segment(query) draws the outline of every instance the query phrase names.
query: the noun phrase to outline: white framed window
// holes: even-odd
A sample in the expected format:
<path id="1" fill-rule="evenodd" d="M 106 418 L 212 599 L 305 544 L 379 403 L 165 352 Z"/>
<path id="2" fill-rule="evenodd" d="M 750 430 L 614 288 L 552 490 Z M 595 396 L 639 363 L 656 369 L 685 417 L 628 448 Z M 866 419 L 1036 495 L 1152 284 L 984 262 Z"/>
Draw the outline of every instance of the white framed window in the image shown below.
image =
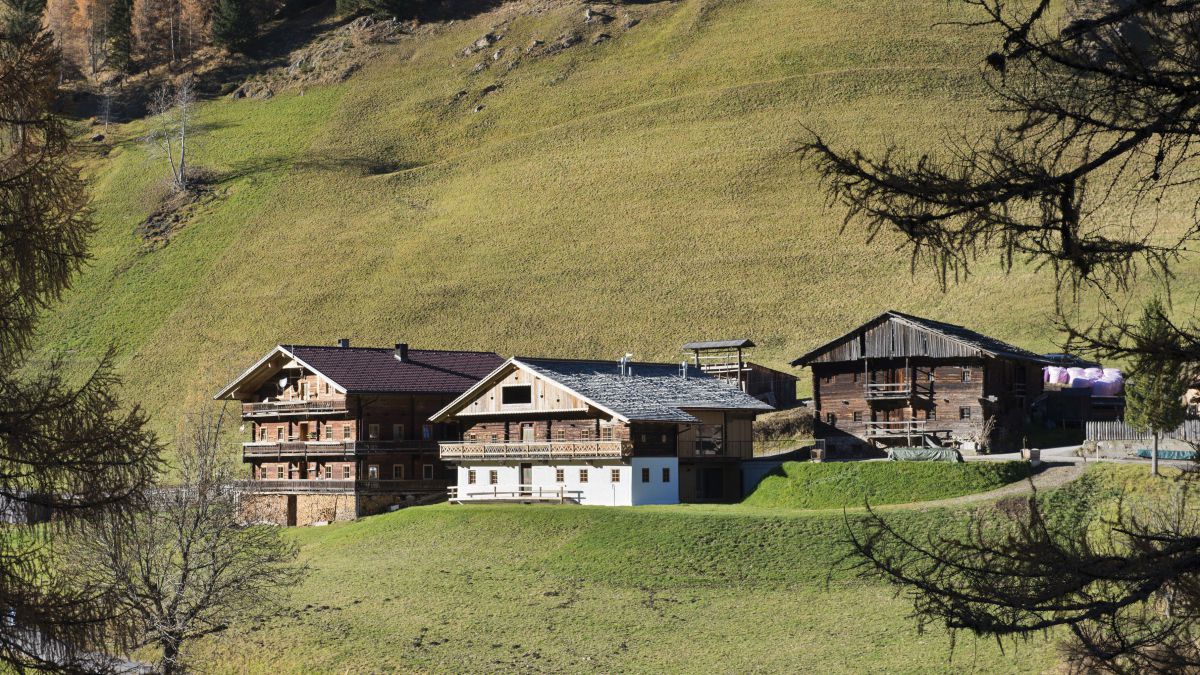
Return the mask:
<path id="1" fill-rule="evenodd" d="M 467 484 L 476 484 L 476 470 L 472 469 L 467 471 Z"/>
<path id="2" fill-rule="evenodd" d="M 969 367 L 963 367 L 961 374 L 961 381 L 965 383 L 972 381 L 972 369 Z"/>
<path id="3" fill-rule="evenodd" d="M 259 440 L 264 441 L 266 440 L 266 434 L 267 432 L 266 427 L 260 427 L 259 430 Z"/>
<path id="4" fill-rule="evenodd" d="M 352 428 L 350 424 L 342 424 L 342 436 L 343 440 L 351 440 L 352 436 Z"/>
<path id="5" fill-rule="evenodd" d="M 333 469 L 332 465 L 327 464 L 324 468 L 324 475 L 325 479 L 332 479 L 333 475 Z"/>
<path id="6" fill-rule="evenodd" d="M 332 425 L 326 424 L 324 427 L 324 432 L 325 440 L 329 441 L 333 441 L 333 429 Z"/>
<path id="7" fill-rule="evenodd" d="M 343 465 L 343 479 L 351 479 L 351 466 L 347 464 L 348 465 Z"/>
<path id="8" fill-rule="evenodd" d="M 276 440 L 282 441 L 284 437 L 284 430 L 282 426 L 276 428 Z"/>
<path id="9" fill-rule="evenodd" d="M 284 467 L 281 465 L 277 465 L 277 479 L 285 479 L 284 471 Z"/>

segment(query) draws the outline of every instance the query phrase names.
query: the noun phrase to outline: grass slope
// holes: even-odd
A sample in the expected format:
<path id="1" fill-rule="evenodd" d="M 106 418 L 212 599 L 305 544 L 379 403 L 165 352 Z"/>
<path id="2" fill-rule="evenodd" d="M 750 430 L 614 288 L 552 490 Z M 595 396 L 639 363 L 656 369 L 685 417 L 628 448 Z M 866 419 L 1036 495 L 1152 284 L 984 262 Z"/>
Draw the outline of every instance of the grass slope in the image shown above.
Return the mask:
<path id="1" fill-rule="evenodd" d="M 628 5 L 644 20 L 605 43 L 583 42 L 560 53 L 506 64 L 535 37 L 550 41 L 571 26 L 591 35 L 577 3 L 542 1 L 543 12 L 521 13 L 525 0 L 385 48 L 384 54 L 345 83 L 277 95 L 268 101 L 219 99 L 202 105 L 190 154 L 196 163 L 220 173 L 227 198 L 209 207 L 164 249 L 145 253 L 133 229 L 150 210 L 164 169 L 136 141 L 141 123 L 115 128 L 116 150 L 89 165 L 99 223 L 94 263 L 42 327 L 41 351 L 66 351 L 87 365 L 113 343 L 130 390 L 168 426 L 278 341 L 328 343 L 344 335 L 359 343 L 494 349 L 503 352 L 604 358 L 631 350 L 640 358 L 678 358 L 677 346 L 689 339 L 750 335 L 760 346 L 755 358 L 776 366 L 889 306 L 967 324 L 1034 348 L 1050 348 L 1050 279 L 1025 269 L 1008 278 L 982 263 L 975 279 L 943 295 L 930 274 L 910 278 L 907 256 L 887 237 L 870 245 L 858 229 L 839 234 L 841 212 L 828 210 L 814 176 L 793 153 L 808 126 L 842 142 L 878 149 L 889 140 L 926 146 L 952 128 L 978 132 L 983 123 L 977 65 L 992 46 L 978 33 L 935 23 L 966 18 L 960 5 L 942 2 L 688 0 Z M 505 57 L 477 75 L 462 49 L 503 22 Z"/>
<path id="2" fill-rule="evenodd" d="M 786 462 L 778 471 L 767 476 L 745 500 L 746 505 L 762 507 L 818 509 L 862 506 L 866 502 L 875 505 L 928 501 L 987 491 L 1028 477 L 1029 463 L 1015 462 L 978 462 L 953 464 L 937 462 L 858 462 L 832 463 Z"/>
<path id="3" fill-rule="evenodd" d="M 294 531 L 313 572 L 290 602 L 294 609 L 253 630 L 206 644 L 201 652 L 209 670 L 249 672 L 824 672 L 1039 672 L 1053 666 L 1053 648 L 1037 641 L 1003 654 L 991 643 L 961 638 L 952 661 L 948 637 L 937 629 L 918 635 L 905 601 L 885 586 L 856 580 L 842 566 L 844 526 L 841 514 L 812 514 L 740 507 L 589 508 L 585 507 L 436 506 L 415 508 L 350 524 Z M 952 530 L 962 520 L 950 511 L 894 512 L 892 523 L 909 533 Z"/>

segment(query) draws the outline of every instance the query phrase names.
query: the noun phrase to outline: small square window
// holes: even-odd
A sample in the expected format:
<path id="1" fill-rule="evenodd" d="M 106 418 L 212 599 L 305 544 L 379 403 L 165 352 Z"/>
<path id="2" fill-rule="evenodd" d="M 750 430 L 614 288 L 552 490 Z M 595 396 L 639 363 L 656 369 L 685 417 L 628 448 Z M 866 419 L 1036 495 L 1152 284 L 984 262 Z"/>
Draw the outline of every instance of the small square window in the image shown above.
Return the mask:
<path id="1" fill-rule="evenodd" d="M 650 483 L 650 469 L 647 467 L 643 467 L 641 470 L 641 483 Z"/>
<path id="2" fill-rule="evenodd" d="M 972 412 L 970 407 L 959 407 L 959 420 L 967 420 L 971 419 L 971 414 Z"/>
<path id="3" fill-rule="evenodd" d="M 489 470 L 489 485 L 498 485 L 498 470 Z"/>
<path id="4" fill-rule="evenodd" d="M 862 411 L 857 410 L 852 413 L 852 420 L 855 422 L 863 422 L 863 415 Z"/>
<path id="5" fill-rule="evenodd" d="M 468 470 L 467 475 L 467 484 L 476 484 L 476 470 Z"/>
<path id="6" fill-rule="evenodd" d="M 347 424 L 342 424 L 342 438 L 345 440 L 350 440 L 352 437 L 352 432 L 351 425 Z"/>
<path id="7" fill-rule="evenodd" d="M 565 483 L 565 470 L 561 468 L 557 468 L 555 471 L 555 481 L 558 483 Z"/>
<path id="8" fill-rule="evenodd" d="M 972 381 L 972 370 L 968 367 L 963 367 L 961 374 L 961 381 L 965 383 Z"/>
<path id="9" fill-rule="evenodd" d="M 621 480 L 621 472 L 619 468 L 613 468 L 610 472 L 610 479 L 612 483 L 619 483 Z"/>
<path id="10" fill-rule="evenodd" d="M 671 482 L 671 469 L 668 467 L 662 467 L 662 482 L 667 483 Z"/>
<path id="11" fill-rule="evenodd" d="M 422 478 L 425 480 L 432 480 L 434 476 L 434 466 L 431 464 L 424 464 L 422 467 Z"/>
<path id="12" fill-rule="evenodd" d="M 343 465 L 343 479 L 351 479 L 351 465 Z"/>
<path id="13" fill-rule="evenodd" d="M 477 441 L 477 434 L 473 432 L 467 434 L 467 440 L 473 442 Z"/>
<path id="14" fill-rule="evenodd" d="M 579 483 L 588 483 L 588 469 L 580 469 L 579 474 Z"/>
<path id="15" fill-rule="evenodd" d="M 285 475 L 284 474 L 284 468 L 282 465 L 278 465 L 280 466 L 277 466 L 277 479 L 284 479 Z"/>
<path id="16" fill-rule="evenodd" d="M 496 443 L 499 442 L 499 435 L 494 433 L 493 432 L 490 439 L 492 443 Z"/>

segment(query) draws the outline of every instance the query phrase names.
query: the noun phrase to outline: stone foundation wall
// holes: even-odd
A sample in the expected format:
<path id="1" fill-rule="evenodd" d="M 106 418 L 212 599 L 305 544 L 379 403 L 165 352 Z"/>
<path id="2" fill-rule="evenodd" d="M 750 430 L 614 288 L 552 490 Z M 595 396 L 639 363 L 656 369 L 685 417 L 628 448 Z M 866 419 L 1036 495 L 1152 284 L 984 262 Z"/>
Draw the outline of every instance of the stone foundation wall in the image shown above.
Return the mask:
<path id="1" fill-rule="evenodd" d="M 398 494 L 366 494 L 343 493 L 337 494 L 243 494 L 240 508 L 243 521 L 251 523 L 270 523 L 282 526 L 308 526 L 318 522 L 341 522 L 352 521 L 359 517 L 384 513 L 393 505 L 407 506 L 429 495 L 412 493 Z"/>

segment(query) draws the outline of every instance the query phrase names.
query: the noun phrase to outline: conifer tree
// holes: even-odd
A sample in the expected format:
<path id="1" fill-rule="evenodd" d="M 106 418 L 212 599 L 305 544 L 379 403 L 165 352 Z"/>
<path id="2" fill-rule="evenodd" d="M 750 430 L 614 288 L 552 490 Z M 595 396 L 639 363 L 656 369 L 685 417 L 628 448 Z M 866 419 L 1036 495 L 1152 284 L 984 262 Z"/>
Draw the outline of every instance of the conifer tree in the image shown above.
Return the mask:
<path id="1" fill-rule="evenodd" d="M 1184 364 L 1170 357 L 1165 358 L 1152 353 L 1140 356 L 1134 364 L 1132 376 L 1126 386 L 1126 400 L 1125 421 L 1135 431 L 1152 434 L 1151 474 L 1158 475 L 1159 445 L 1161 435 L 1174 430 L 1184 421 L 1186 414 L 1185 394 L 1187 387 L 1183 374 Z M 1145 307 L 1135 335 L 1149 344 L 1160 344 L 1175 334 L 1161 301 L 1154 299 Z"/>
<path id="2" fill-rule="evenodd" d="M 109 32 L 110 37 L 109 54 L 109 63 L 115 70 L 126 73 L 130 72 L 133 58 L 133 31 L 132 27 L 133 11 L 133 0 L 114 0 L 111 10 Z"/>
<path id="3" fill-rule="evenodd" d="M 217 0 L 212 16 L 212 36 L 214 43 L 234 52 L 243 52 L 258 34 L 251 0 Z"/>

